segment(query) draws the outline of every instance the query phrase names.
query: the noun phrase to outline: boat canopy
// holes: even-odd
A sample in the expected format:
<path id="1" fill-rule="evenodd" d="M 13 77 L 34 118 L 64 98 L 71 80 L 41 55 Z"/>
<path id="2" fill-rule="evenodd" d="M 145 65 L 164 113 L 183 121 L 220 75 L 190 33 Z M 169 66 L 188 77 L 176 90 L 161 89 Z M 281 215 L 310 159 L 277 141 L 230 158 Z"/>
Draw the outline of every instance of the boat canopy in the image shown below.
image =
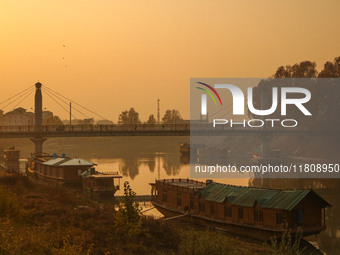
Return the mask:
<path id="1" fill-rule="evenodd" d="M 43 165 L 54 166 L 91 166 L 96 165 L 96 164 L 86 160 L 78 158 L 53 158 L 43 163 Z"/>
<path id="2" fill-rule="evenodd" d="M 321 207 L 327 207 L 332 206 L 324 200 L 312 190 L 280 190 L 259 188 L 235 186 L 231 185 L 216 183 L 210 183 L 200 191 L 197 195 L 206 200 L 221 203 L 227 200 L 230 204 L 234 205 L 250 207 L 257 206 L 264 208 L 282 209 L 291 211 L 305 198 L 308 196 L 312 196 L 315 203 Z"/>

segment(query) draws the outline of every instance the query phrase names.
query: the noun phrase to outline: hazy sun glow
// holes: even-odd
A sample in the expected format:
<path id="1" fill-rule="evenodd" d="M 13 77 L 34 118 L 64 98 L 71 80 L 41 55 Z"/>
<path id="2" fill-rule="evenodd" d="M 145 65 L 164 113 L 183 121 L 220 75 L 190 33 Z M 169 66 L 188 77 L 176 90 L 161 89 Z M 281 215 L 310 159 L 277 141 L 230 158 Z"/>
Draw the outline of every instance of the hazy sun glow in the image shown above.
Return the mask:
<path id="1" fill-rule="evenodd" d="M 208 1 L 204 0 L 170 1 L 148 0 L 133 1 L 127 0 L 102 0 L 98 1 L 82 0 L 36 1 L 18 0 L 6 1 L 0 0 L 0 21 L 1 33 L 0 48 L 1 56 L 0 69 L 1 101 L 39 81 L 45 85 L 65 95 L 116 122 L 119 113 L 131 107 L 140 112 L 142 120 L 146 120 L 150 113 L 156 114 L 157 98 L 161 100 L 161 115 L 168 108 L 178 108 L 184 118 L 189 118 L 189 77 L 267 77 L 273 74 L 278 66 L 308 60 L 317 61 L 319 71 L 324 62 L 340 55 L 339 46 L 340 2 L 335 0 L 316 1 L 304 0 L 299 1 L 287 0 L 270 1 L 266 0 L 220 0 Z M 67 118 L 67 113 L 52 101 L 44 96 L 44 107 L 60 115 L 62 119 Z M 33 96 L 21 105 L 27 108 L 33 107 Z"/>

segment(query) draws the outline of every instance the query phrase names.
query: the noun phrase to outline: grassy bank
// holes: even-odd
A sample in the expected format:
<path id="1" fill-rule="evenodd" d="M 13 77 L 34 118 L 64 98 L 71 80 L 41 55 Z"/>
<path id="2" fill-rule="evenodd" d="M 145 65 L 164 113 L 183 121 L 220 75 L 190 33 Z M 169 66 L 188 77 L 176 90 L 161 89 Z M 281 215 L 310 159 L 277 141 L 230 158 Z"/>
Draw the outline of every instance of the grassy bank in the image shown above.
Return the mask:
<path id="1" fill-rule="evenodd" d="M 112 205 L 98 203 L 90 200 L 79 190 L 61 187 L 40 185 L 31 183 L 25 176 L 10 175 L 0 172 L 0 254 L 53 254 L 165 254 L 274 254 L 269 246 L 265 247 L 262 243 L 249 240 L 245 240 L 178 222 L 162 222 L 149 217 L 141 217 L 136 214 L 138 207 L 129 206 L 129 200 L 116 211 Z"/>

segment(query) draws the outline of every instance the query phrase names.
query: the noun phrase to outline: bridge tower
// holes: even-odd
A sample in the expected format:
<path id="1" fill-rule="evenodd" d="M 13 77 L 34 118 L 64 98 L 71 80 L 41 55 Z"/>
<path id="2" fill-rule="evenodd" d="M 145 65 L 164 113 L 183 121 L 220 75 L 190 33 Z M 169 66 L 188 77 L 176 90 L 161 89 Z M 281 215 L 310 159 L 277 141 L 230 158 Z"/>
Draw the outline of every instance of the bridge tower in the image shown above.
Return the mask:
<path id="1" fill-rule="evenodd" d="M 31 138 L 31 139 L 35 146 L 35 156 L 37 157 L 42 156 L 43 152 L 43 144 L 46 139 L 42 137 L 43 126 L 42 125 L 42 96 L 41 89 L 42 85 L 39 81 L 34 85 L 36 86 L 35 99 L 35 134 L 34 138 Z"/>

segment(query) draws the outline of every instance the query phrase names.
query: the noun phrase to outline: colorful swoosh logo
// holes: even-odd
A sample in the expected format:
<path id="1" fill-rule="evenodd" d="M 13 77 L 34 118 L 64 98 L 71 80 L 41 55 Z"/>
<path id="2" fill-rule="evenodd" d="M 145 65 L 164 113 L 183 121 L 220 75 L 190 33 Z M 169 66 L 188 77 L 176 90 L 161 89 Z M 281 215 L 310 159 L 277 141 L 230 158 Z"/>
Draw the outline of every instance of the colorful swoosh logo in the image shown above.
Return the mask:
<path id="1" fill-rule="evenodd" d="M 220 97 L 216 90 L 211 86 L 205 83 L 199 82 L 197 82 L 197 83 L 206 87 L 210 89 L 217 97 L 222 107 L 222 102 Z M 210 95 L 210 96 L 213 100 L 216 106 L 216 104 L 217 104 L 215 99 L 211 92 L 209 90 L 199 87 L 196 88 L 199 89 L 200 89 L 204 91 L 208 94 Z"/>

